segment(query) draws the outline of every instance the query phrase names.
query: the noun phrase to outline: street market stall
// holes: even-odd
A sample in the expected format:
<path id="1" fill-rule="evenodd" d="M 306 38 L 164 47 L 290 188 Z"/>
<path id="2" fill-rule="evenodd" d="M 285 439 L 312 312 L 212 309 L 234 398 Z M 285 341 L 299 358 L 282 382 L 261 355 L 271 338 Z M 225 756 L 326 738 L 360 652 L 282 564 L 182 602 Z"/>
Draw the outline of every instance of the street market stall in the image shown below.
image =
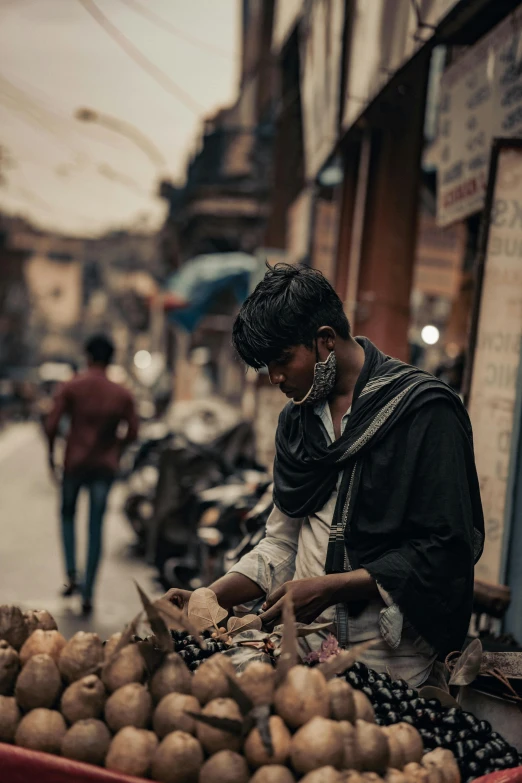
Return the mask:
<path id="1" fill-rule="evenodd" d="M 305 626 L 295 622 L 290 596 L 285 599 L 282 624 L 267 633 L 256 614 L 229 618 L 212 591 L 203 587 L 193 593 L 186 613 L 161 598 L 152 603 L 140 589 L 146 626 L 140 614 L 122 631 L 103 643 L 95 633 L 78 632 L 68 641 L 60 634 L 52 617 L 46 611 L 22 613 L 17 607 L 0 607 L 0 778 L 11 783 L 89 781 L 103 783 L 127 783 L 141 777 L 168 783 L 373 783 L 458 783 L 484 778 L 489 783 L 515 783 L 522 780 L 519 752 L 484 719 L 462 709 L 449 693 L 432 688 L 417 691 L 388 674 L 374 672 L 359 660 L 373 642 L 342 651 L 331 635 L 308 661 L 299 659 L 299 638 L 326 628 L 322 625 Z M 482 672 L 482 652 L 479 640 L 450 662 L 452 684 L 471 684 Z"/>

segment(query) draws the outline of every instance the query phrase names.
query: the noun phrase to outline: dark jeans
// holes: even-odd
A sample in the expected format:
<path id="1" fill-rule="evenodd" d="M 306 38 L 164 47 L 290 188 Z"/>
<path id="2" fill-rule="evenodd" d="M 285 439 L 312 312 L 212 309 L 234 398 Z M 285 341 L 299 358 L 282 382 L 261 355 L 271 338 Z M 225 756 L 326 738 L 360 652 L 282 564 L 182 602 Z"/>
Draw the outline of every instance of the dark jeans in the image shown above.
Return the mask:
<path id="1" fill-rule="evenodd" d="M 62 524 L 62 536 L 67 574 L 72 582 L 76 580 L 75 514 L 79 491 L 83 485 L 88 490 L 90 498 L 87 564 L 83 589 L 83 599 L 91 600 L 95 578 L 102 552 L 102 534 L 103 520 L 112 483 L 112 478 L 106 477 L 83 477 L 66 474 L 63 479 L 62 490 L 61 520 Z"/>

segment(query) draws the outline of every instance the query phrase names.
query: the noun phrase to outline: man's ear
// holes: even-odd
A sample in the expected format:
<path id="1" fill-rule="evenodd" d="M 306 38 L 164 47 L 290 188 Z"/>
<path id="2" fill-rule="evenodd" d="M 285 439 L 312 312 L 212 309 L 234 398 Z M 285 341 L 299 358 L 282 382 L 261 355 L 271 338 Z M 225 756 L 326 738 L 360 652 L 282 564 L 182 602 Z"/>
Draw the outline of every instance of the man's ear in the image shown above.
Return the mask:
<path id="1" fill-rule="evenodd" d="M 335 349 L 336 339 L 336 334 L 335 330 L 331 327 L 327 326 L 323 326 L 318 329 L 317 334 L 317 338 L 318 344 L 322 345 L 326 348 L 329 353 Z"/>

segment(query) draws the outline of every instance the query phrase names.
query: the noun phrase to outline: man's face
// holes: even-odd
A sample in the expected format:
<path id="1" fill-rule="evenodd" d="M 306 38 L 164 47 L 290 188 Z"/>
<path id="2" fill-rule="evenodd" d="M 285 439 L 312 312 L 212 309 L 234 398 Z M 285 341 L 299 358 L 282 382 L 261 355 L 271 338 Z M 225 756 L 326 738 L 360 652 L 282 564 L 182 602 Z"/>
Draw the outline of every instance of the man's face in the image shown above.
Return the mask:
<path id="1" fill-rule="evenodd" d="M 304 398 L 313 384 L 316 359 L 316 349 L 310 349 L 303 345 L 286 348 L 278 358 L 267 365 L 271 384 L 279 386 L 281 390 L 288 398 L 298 402 Z"/>

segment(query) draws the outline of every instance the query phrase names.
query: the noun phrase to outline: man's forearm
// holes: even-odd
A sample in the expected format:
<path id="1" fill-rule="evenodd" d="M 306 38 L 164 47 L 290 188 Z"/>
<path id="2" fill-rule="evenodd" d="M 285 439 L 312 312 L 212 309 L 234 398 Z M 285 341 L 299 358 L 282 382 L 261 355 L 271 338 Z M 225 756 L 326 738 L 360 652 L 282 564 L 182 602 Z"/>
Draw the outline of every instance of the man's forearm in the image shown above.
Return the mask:
<path id="1" fill-rule="evenodd" d="M 372 598 L 379 594 L 378 585 L 365 569 L 358 569 L 351 572 L 304 578 L 286 582 L 269 596 L 263 606 L 264 612 L 261 617 L 264 624 L 269 625 L 279 621 L 283 608 L 283 604 L 286 594 L 290 593 L 292 597 L 296 619 L 302 622 L 311 623 L 327 609 L 338 604 L 349 604 Z"/>
<path id="2" fill-rule="evenodd" d="M 324 586 L 327 605 L 334 605 L 338 603 L 349 603 L 373 598 L 379 595 L 378 587 L 375 581 L 365 569 L 358 569 L 347 573 L 333 574 L 317 578 Z M 230 573 L 223 576 L 210 586 L 217 596 L 220 606 L 228 610 L 236 606 L 264 597 L 265 593 L 255 582 L 242 574 L 236 573 Z"/>
<path id="3" fill-rule="evenodd" d="M 264 591 L 257 584 L 247 577 L 242 574 L 233 572 L 225 575 L 209 586 L 216 594 L 219 604 L 225 609 L 229 610 L 236 606 L 255 600 L 265 595 Z"/>
<path id="4" fill-rule="evenodd" d="M 376 582 L 366 569 L 362 568 L 344 573 L 328 575 L 324 578 L 331 581 L 330 592 L 332 604 L 343 603 L 350 603 L 373 598 L 379 595 L 379 590 Z"/>

